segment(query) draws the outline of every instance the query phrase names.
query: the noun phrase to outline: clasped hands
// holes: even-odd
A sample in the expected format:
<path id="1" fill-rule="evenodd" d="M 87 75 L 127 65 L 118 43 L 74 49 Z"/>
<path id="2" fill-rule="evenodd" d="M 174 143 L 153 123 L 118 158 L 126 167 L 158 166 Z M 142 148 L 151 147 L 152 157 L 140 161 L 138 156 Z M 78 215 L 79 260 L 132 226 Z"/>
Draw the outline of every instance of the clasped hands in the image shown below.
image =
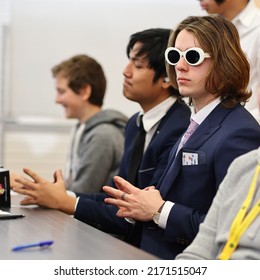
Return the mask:
<path id="1" fill-rule="evenodd" d="M 106 186 L 103 187 L 103 191 L 107 193 L 110 197 L 105 199 L 105 203 L 114 205 L 118 207 L 117 216 L 125 218 L 130 218 L 141 221 L 148 221 L 152 220 L 153 216 L 158 210 L 164 201 L 161 196 L 159 191 L 153 186 L 146 187 L 145 189 L 140 189 L 134 186 L 119 176 L 115 176 L 114 181 L 118 189 L 112 187 Z"/>

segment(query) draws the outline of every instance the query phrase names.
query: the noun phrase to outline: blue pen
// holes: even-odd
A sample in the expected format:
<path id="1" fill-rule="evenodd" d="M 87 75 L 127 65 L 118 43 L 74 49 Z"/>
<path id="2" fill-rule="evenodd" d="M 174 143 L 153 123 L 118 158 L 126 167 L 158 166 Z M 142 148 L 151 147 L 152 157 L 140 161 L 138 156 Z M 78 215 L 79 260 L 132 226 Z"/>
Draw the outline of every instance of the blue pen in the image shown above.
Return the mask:
<path id="1" fill-rule="evenodd" d="M 53 241 L 44 241 L 36 243 L 22 245 L 14 247 L 13 249 L 12 247 L 12 251 L 18 251 L 23 250 L 29 248 L 35 247 L 39 247 L 43 248 L 44 247 L 48 247 L 52 245 L 53 243 Z"/>

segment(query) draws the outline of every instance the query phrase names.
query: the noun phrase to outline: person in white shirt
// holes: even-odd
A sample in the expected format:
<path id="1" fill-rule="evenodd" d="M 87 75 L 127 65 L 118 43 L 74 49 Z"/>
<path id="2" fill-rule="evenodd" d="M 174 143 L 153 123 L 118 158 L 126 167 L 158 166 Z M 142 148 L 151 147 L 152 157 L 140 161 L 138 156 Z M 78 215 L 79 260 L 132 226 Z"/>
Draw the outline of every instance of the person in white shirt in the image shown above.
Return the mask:
<path id="1" fill-rule="evenodd" d="M 219 14 L 223 16 L 227 19 L 232 21 L 232 22 L 236 27 L 239 33 L 241 46 L 247 57 L 249 61 L 250 65 L 250 75 L 249 86 L 252 91 L 252 95 L 249 101 L 245 106 L 252 114 L 258 121 L 260 117 L 257 102 L 257 93 L 260 88 L 260 9 L 258 8 L 253 0 L 250 1 L 246 0 L 199 0 L 201 7 L 209 14 Z"/>

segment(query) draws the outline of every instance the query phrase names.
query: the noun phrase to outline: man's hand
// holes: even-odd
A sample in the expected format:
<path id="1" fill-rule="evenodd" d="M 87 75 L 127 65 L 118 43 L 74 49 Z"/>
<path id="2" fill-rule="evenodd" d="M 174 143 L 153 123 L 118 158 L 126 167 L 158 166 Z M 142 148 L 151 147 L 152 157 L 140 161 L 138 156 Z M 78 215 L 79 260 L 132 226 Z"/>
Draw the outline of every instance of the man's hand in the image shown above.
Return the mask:
<path id="1" fill-rule="evenodd" d="M 153 216 L 164 202 L 161 196 L 159 191 L 153 186 L 148 187 L 142 190 L 134 186 L 122 178 L 117 176 L 114 179 L 115 183 L 118 188 L 118 190 L 112 187 L 104 186 L 103 189 L 111 198 L 106 198 L 105 202 L 109 204 L 116 205 L 119 209 L 116 216 L 127 218 L 132 218 L 136 220 L 143 221 L 148 221 L 152 220 Z"/>
<path id="2" fill-rule="evenodd" d="M 22 176 L 19 174 L 14 172 L 10 172 L 10 185 L 11 189 L 15 188 L 19 188 L 24 186 L 23 185 L 17 182 L 16 183 L 16 179 L 20 178 Z"/>
<path id="3" fill-rule="evenodd" d="M 62 175 L 62 171 L 55 171 L 54 176 L 54 182 L 47 181 L 31 170 L 26 168 L 22 169 L 33 181 L 23 177 L 16 177 L 15 182 L 22 186 L 17 187 L 13 186 L 13 191 L 27 196 L 21 201 L 21 205 L 37 205 L 60 210 L 68 214 L 73 214 L 76 201 L 76 198 L 67 195 L 65 182 Z"/>

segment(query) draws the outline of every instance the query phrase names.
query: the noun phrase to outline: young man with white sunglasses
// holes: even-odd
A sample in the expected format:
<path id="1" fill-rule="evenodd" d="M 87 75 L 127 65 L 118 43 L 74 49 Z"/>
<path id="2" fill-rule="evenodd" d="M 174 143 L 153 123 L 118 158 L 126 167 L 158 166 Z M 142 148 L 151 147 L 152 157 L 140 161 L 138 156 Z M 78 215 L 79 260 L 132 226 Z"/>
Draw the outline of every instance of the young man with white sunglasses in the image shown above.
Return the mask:
<path id="1" fill-rule="evenodd" d="M 135 220 L 136 233 L 133 240 L 139 240 L 139 247 L 164 259 L 173 259 L 189 245 L 197 234 L 200 224 L 204 219 L 221 182 L 224 177 L 231 162 L 237 157 L 258 147 L 260 139 L 260 126 L 253 117 L 243 106 L 251 94 L 247 89 L 249 78 L 249 64 L 240 46 L 238 33 L 234 25 L 229 21 L 220 16 L 213 15 L 202 17 L 189 17 L 180 23 L 169 39 L 168 47 L 165 53 L 167 71 L 171 84 L 178 89 L 181 95 L 188 98 L 193 110 L 191 118 L 192 129 L 188 128 L 186 132 L 172 148 L 166 169 L 158 184 L 141 190 L 116 175 L 115 180 L 118 190 L 107 186 L 102 189 L 112 198 L 105 199 L 106 203 L 116 205 L 119 209 L 116 215 Z"/>

